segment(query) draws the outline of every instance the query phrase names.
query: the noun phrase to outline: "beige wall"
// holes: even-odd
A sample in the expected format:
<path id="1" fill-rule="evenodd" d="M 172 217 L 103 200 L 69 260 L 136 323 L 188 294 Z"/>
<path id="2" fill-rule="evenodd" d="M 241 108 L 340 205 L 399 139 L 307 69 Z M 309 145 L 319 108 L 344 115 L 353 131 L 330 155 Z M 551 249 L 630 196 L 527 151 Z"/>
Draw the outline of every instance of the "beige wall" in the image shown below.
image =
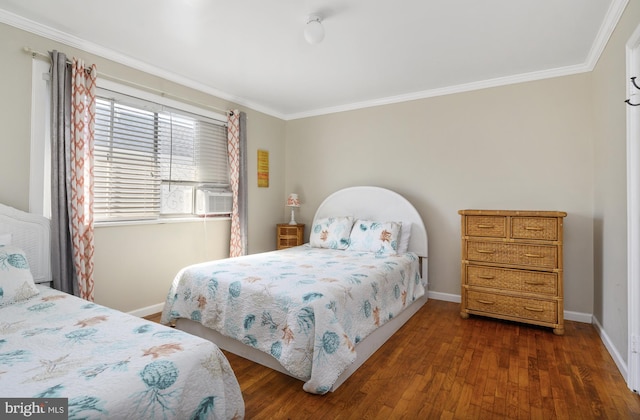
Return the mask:
<path id="1" fill-rule="evenodd" d="M 209 219 L 205 222 L 179 223 L 99 227 L 95 230 L 95 290 L 96 302 L 111 307 L 129 311 L 155 305 L 164 302 L 174 276 L 180 269 L 188 265 L 208 260 L 225 258 L 229 256 L 228 244 L 230 228 L 230 219 Z"/>
<path id="2" fill-rule="evenodd" d="M 221 258 L 228 255 L 229 220 L 208 223 L 206 231 L 201 223 L 146 225 L 96 228 L 95 273 L 95 302 L 121 310 L 129 311 L 163 303 L 169 286 L 178 268 L 186 264 L 212 258 Z M 195 101 L 224 109 L 238 108 L 235 104 L 176 84 L 0 23 L 0 52 L 3 56 L 0 83 L 0 125 L 2 129 L 0 155 L 0 202 L 27 211 L 29 206 L 29 167 L 32 57 L 21 50 L 26 46 L 42 52 L 55 49 L 65 52 L 69 57 L 76 56 L 83 58 L 88 63 L 97 63 L 98 72 L 123 79 Z M 252 110 L 240 108 L 247 113 L 249 193 L 249 252 L 254 253 L 275 248 L 275 224 L 281 222 L 285 199 L 284 180 L 284 121 Z M 257 149 L 269 150 L 271 168 L 269 188 L 257 188 Z M 202 248 L 206 242 L 207 254 Z"/>
<path id="3" fill-rule="evenodd" d="M 302 200 L 298 221 L 310 223 L 317 204 L 332 191 L 351 185 L 377 185 L 394 189 L 414 203 L 425 220 L 430 238 L 429 290 L 446 298 L 459 296 L 459 208 L 550 209 L 568 211 L 565 227 L 565 309 L 579 314 L 594 314 L 617 351 L 626 359 L 626 234 L 625 77 L 624 44 L 640 21 L 640 4 L 631 1 L 594 72 L 285 122 L 248 109 L 249 175 L 249 249 L 251 253 L 274 249 L 274 225 L 289 217 L 282 204 L 288 192 L 297 192 Z M 96 300 L 124 311 L 161 303 L 177 267 L 199 259 L 224 257 L 229 221 L 218 221 L 207 224 L 172 224 L 97 228 L 96 237 Z M 0 122 L 3 128 L 0 159 L 0 202 L 28 210 L 31 57 L 21 51 L 24 45 L 40 51 L 58 49 L 98 64 L 98 71 L 223 108 L 232 108 L 233 104 L 22 31 L 0 23 L 0 50 L 3 54 L 0 107 Z M 269 150 L 271 174 L 269 189 L 256 188 L 256 150 Z"/>
<path id="4" fill-rule="evenodd" d="M 31 77 L 31 57 L 21 51 L 22 45 L 19 40 L 11 39 L 16 33 L 25 34 L 0 23 L 0 51 L 5 57 L 0 65 L 2 77 L 0 77 L 0 126 L 2 130 L 0 138 L 0 202 L 24 210 L 28 210 L 30 137 Z"/>
<path id="5" fill-rule="evenodd" d="M 627 231 L 626 128 L 626 88 L 627 84 L 626 71 L 625 45 L 635 29 L 640 25 L 640 2 L 630 1 L 593 73 L 591 88 L 593 92 L 595 153 L 594 190 L 594 261 L 595 265 L 594 280 L 594 316 L 622 357 L 627 361 L 628 332 L 627 277 Z"/>
<path id="6" fill-rule="evenodd" d="M 315 208 L 329 192 L 351 185 L 379 185 L 399 191 L 416 205 L 429 230 L 430 252 L 429 272 L 430 292 L 445 295 L 459 295 L 459 222 L 457 210 L 463 208 L 550 209 L 568 211 L 565 226 L 565 311 L 594 315 L 609 346 L 627 363 L 626 173 L 625 44 L 640 22 L 640 2 L 630 2 L 594 71 L 589 73 L 299 120 L 287 123 L 287 166 L 286 189 L 299 192 L 303 201 L 300 220 L 309 224 Z"/>
<path id="7" fill-rule="evenodd" d="M 310 223 L 315 208 L 328 193 L 350 185 L 377 185 L 393 189 L 412 201 L 424 219 L 429 234 L 429 290 L 439 294 L 460 296 L 460 226 L 458 209 L 542 209 L 567 211 L 568 215 L 565 224 L 565 310 L 591 315 L 593 308 L 593 143 L 590 86 L 590 74 L 572 76 L 477 91 L 292 121 L 287 123 L 287 190 L 297 191 L 302 198 L 301 221 Z"/>

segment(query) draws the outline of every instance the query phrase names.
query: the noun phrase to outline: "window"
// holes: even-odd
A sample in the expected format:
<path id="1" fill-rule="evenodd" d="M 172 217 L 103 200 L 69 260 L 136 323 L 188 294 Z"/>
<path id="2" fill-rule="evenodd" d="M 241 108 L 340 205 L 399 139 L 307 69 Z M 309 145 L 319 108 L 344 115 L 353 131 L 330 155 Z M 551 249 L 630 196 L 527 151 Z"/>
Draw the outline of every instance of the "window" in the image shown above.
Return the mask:
<path id="1" fill-rule="evenodd" d="M 220 117 L 214 118 L 205 111 L 199 113 L 175 103 L 170 106 L 149 99 L 126 95 L 109 89 L 99 88 L 97 92 L 96 111 L 94 166 L 95 187 L 94 212 L 96 222 L 153 219 L 194 214 L 194 196 L 197 188 L 225 190 L 229 187 L 227 151 L 227 129 Z"/>

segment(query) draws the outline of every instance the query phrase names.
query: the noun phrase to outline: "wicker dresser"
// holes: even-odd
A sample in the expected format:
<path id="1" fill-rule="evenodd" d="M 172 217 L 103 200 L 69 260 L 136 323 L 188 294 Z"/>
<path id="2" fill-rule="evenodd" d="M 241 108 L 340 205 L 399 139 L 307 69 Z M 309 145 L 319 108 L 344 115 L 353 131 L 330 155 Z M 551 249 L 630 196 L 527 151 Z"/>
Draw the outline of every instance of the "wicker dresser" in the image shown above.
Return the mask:
<path id="1" fill-rule="evenodd" d="M 567 213 L 554 211 L 464 210 L 460 210 L 462 239 L 461 260 L 461 317 L 468 318 L 469 314 L 480 315 L 550 327 L 555 334 L 562 335 L 564 331 L 563 306 L 563 219 Z"/>

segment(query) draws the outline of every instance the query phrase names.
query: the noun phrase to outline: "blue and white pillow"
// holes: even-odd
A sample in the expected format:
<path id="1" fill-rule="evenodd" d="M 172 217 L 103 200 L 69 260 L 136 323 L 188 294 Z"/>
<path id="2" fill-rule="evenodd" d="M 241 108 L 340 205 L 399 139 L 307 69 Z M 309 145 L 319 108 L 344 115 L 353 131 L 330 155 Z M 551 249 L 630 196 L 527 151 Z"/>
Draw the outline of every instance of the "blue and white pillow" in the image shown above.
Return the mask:
<path id="1" fill-rule="evenodd" d="M 346 217 L 329 217 L 315 220 L 310 233 L 310 247 L 337 249 L 343 250 L 348 248 L 351 231 L 353 224 L 353 218 L 348 216 Z"/>
<path id="2" fill-rule="evenodd" d="M 368 220 L 359 220 L 354 223 L 350 238 L 350 250 L 369 252 L 374 252 L 378 254 L 394 255 L 398 254 L 399 236 L 401 228 L 401 222 L 383 222 Z"/>
<path id="3" fill-rule="evenodd" d="M 34 284 L 34 280 L 24 251 L 17 247 L 9 245 L 7 246 L 0 246 L 0 307 L 30 298 L 40 293 Z"/>

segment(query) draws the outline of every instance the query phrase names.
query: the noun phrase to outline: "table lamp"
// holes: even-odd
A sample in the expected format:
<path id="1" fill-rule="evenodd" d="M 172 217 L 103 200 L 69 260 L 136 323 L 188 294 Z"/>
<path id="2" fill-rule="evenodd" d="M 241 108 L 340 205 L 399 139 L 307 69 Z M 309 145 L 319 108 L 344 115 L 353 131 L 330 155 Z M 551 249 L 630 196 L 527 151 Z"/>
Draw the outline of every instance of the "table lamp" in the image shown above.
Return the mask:
<path id="1" fill-rule="evenodd" d="M 295 208 L 300 207 L 300 202 L 297 194 L 293 193 L 291 193 L 288 197 L 287 202 L 287 206 L 292 208 L 291 209 L 291 219 L 289 223 L 289 225 L 297 225 L 297 223 L 295 219 L 295 213 L 294 215 Z"/>

